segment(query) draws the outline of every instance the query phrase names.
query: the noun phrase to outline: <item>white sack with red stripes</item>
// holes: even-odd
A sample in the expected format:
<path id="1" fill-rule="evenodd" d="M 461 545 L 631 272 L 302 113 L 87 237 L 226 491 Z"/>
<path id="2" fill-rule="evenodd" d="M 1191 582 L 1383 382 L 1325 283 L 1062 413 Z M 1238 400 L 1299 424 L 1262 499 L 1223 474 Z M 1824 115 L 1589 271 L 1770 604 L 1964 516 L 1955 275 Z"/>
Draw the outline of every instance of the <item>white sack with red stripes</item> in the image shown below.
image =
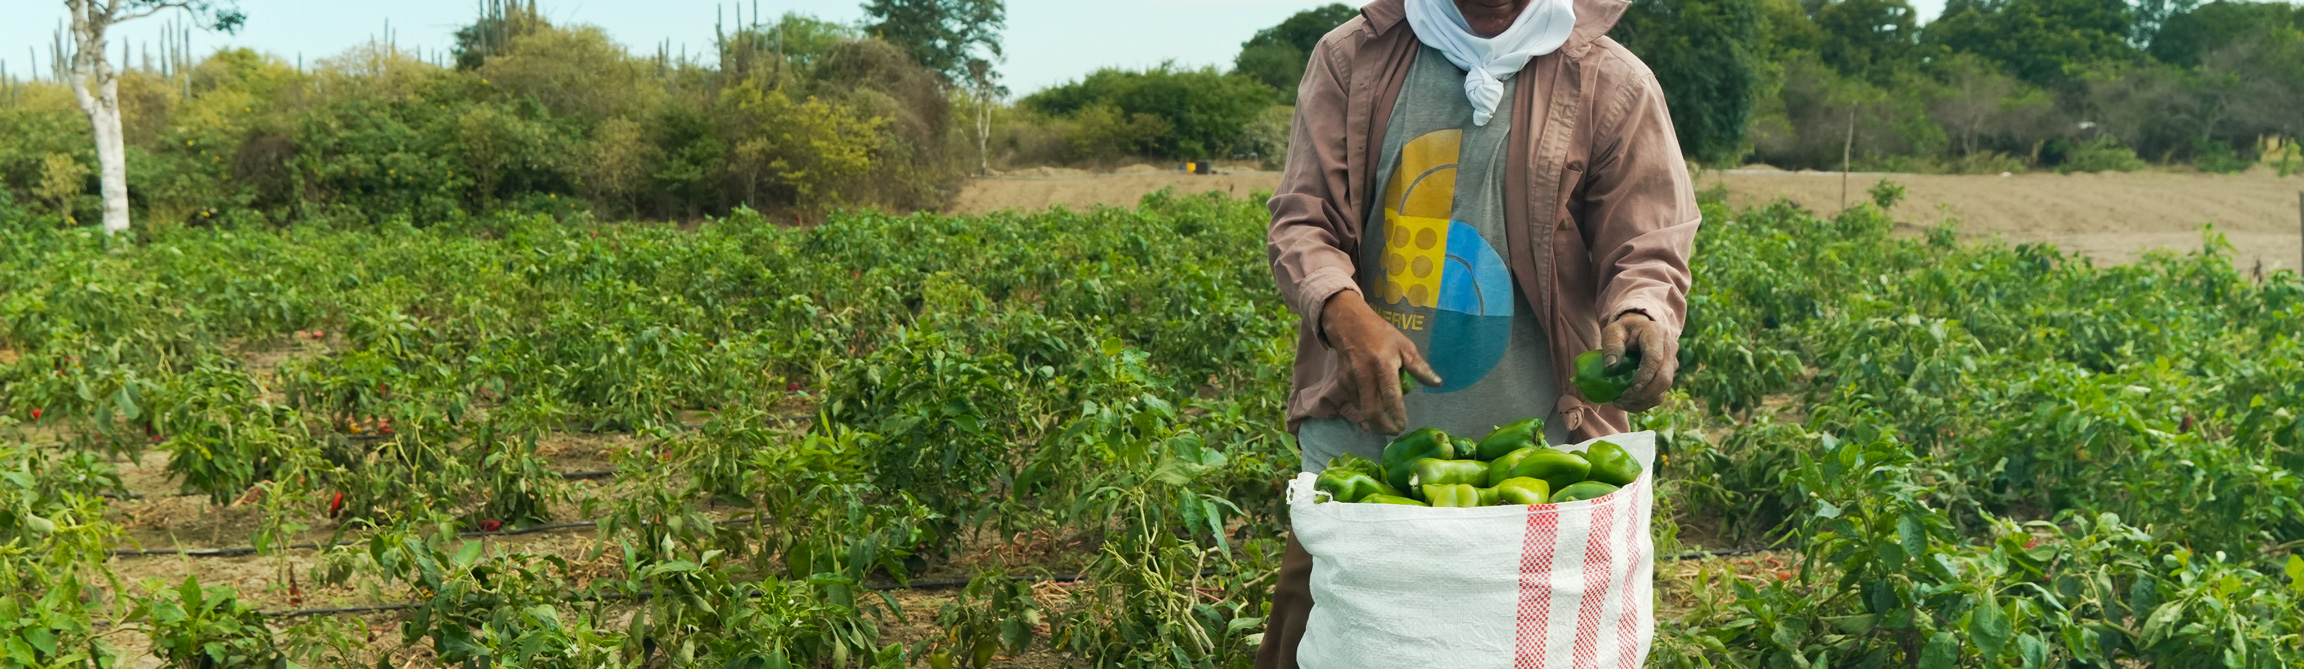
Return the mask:
<path id="1" fill-rule="evenodd" d="M 1654 433 L 1637 431 L 1558 448 L 1577 451 L 1603 439 L 1620 445 L 1643 465 L 1639 480 L 1602 498 L 1552 505 L 1437 508 L 1379 504 L 1314 503 L 1313 474 L 1301 474 L 1291 482 L 1288 494 L 1295 536 L 1314 559 L 1310 585 L 1313 602 L 1296 658 L 1303 669 L 1350 669 L 1377 666 L 1430 666 L 1457 669 L 1634 669 L 1642 666 L 1654 634 L 1650 518 L 1653 493 Z"/>

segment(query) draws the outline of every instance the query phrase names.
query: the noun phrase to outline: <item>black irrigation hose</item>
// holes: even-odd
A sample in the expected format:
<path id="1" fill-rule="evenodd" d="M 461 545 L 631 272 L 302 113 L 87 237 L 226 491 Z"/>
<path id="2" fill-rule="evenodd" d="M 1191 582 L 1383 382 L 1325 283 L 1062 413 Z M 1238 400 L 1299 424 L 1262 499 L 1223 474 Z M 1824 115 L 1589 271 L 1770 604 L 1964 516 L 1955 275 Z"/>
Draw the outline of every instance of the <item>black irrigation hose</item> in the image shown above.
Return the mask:
<path id="1" fill-rule="evenodd" d="M 259 552 L 253 545 L 221 548 L 163 549 L 116 549 L 110 552 L 113 557 L 140 557 L 174 555 L 190 557 L 224 557 L 246 555 Z M 502 537 L 598 526 L 598 521 L 550 524 L 491 532 L 479 531 L 459 532 L 458 537 L 465 538 Z M 316 549 L 345 545 L 356 545 L 360 542 L 302 542 L 280 546 L 281 550 Z M 755 521 L 756 516 L 714 521 L 719 525 L 738 524 Z"/>
<path id="2" fill-rule="evenodd" d="M 787 423 L 812 421 L 816 418 L 816 414 L 783 414 L 763 417 L 765 421 Z M 635 434 L 630 430 L 604 430 L 589 428 L 574 428 L 567 431 L 579 434 Z M 348 441 L 379 441 L 387 439 L 392 435 L 371 434 L 351 434 L 343 435 Z M 694 431 L 702 429 L 707 423 L 679 423 L 680 431 Z"/>
<path id="3" fill-rule="evenodd" d="M 394 611 L 418 608 L 420 604 L 379 605 L 289 610 L 260 613 L 265 617 L 285 619 L 310 616 Z M 936 590 L 964 587 L 974 579 L 959 578 L 917 581 L 906 583 L 885 583 L 865 584 L 864 588 L 877 591 L 910 590 Z M 1080 574 L 1045 577 L 1023 576 L 1009 577 L 1013 580 L 1058 583 L 1071 583 L 1083 580 Z M 580 600 L 615 600 L 631 598 L 623 593 L 612 593 L 572 594 L 571 599 Z M 654 597 L 654 592 L 639 597 L 643 599 Z"/>
<path id="4" fill-rule="evenodd" d="M 1764 547 L 1746 547 L 1742 548 L 1694 551 L 1657 556 L 1659 559 L 1675 561 L 1716 557 L 1733 556 L 1760 553 L 1770 549 Z"/>
<path id="5" fill-rule="evenodd" d="M 111 501 L 136 501 L 136 498 L 180 498 L 180 496 L 207 496 L 204 491 L 180 491 L 180 494 L 118 494 L 118 491 L 99 491 L 100 498 L 111 498 Z M 597 471 L 570 471 L 559 476 L 561 480 L 594 480 L 594 478 L 615 478 L 614 468 L 597 468 Z"/>
<path id="6" fill-rule="evenodd" d="M 262 613 L 265 617 L 287 619 L 307 616 L 381 612 L 414 609 L 418 604 L 381 605 L 293 610 Z M 972 577 L 901 582 L 864 584 L 864 588 L 877 591 L 912 590 L 936 590 L 963 587 L 974 581 Z M 1758 547 L 1684 552 L 1657 556 L 1664 560 L 1678 560 L 1757 553 L 1768 549 Z M 1053 576 L 1009 576 L 1010 580 L 1057 583 L 1075 583 L 1085 579 L 1083 574 L 1069 574 Z M 578 599 L 625 599 L 620 592 L 577 596 Z"/>
<path id="7" fill-rule="evenodd" d="M 207 493 L 192 492 L 163 495 L 147 495 L 136 493 L 118 493 L 104 492 L 97 495 L 102 498 L 114 500 L 130 500 L 203 496 Z M 615 477 L 617 470 L 593 470 L 591 471 L 569 472 L 560 475 L 563 480 L 588 480 Z M 814 414 L 789 414 L 767 417 L 768 421 L 787 422 L 800 422 L 814 420 Z M 360 441 L 375 441 L 387 438 L 383 435 L 346 435 L 348 439 Z M 684 424 L 680 426 L 686 431 L 694 431 L 702 428 L 704 423 Z M 600 432 L 585 431 L 596 434 Z"/>

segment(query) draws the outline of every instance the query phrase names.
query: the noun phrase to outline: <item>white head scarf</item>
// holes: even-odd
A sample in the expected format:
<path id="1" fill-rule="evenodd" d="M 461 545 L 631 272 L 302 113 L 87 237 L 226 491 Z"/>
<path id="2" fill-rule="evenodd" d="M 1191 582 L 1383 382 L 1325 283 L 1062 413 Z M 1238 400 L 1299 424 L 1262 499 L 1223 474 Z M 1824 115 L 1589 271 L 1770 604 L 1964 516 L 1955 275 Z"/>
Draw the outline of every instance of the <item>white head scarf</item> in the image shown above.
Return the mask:
<path id="1" fill-rule="evenodd" d="M 1464 88 L 1474 111 L 1473 124 L 1483 127 L 1491 118 L 1504 93 L 1502 79 L 1519 72 L 1530 58 L 1554 52 L 1567 41 L 1576 23 L 1571 0 L 1532 0 L 1509 28 L 1493 38 L 1483 38 L 1473 33 L 1453 0 L 1405 0 L 1406 19 L 1421 42 L 1442 52 L 1453 63 L 1467 72 Z"/>

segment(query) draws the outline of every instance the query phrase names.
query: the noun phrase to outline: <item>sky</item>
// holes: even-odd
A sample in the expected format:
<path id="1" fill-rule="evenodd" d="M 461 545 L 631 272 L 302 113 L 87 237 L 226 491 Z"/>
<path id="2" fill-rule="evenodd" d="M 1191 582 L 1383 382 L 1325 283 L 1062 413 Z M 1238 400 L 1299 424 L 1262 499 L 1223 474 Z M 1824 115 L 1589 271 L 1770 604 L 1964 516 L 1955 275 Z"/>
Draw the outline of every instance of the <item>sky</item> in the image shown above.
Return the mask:
<path id="1" fill-rule="evenodd" d="M 999 68 L 1012 92 L 1020 95 L 1075 79 L 1103 67 L 1143 68 L 1171 61 L 1182 67 L 1228 66 L 1241 44 L 1260 29 L 1330 0 L 1007 0 L 1008 26 L 1003 38 L 1007 59 Z M 190 42 L 200 55 L 222 46 L 248 47 L 295 62 L 299 56 L 309 63 L 385 34 L 387 24 L 399 47 L 444 52 L 452 45 L 452 32 L 476 15 L 475 0 L 237 0 L 249 18 L 240 32 L 232 35 L 194 31 Z M 540 6 L 553 22 L 597 25 L 634 52 L 652 53 L 656 45 L 669 41 L 676 54 L 684 45 L 691 54 L 709 53 L 716 9 L 732 23 L 738 4 L 705 0 L 540 0 Z M 66 15 L 63 0 L 0 0 L 0 69 L 21 78 L 31 64 L 46 72 L 51 38 Z M 746 0 L 740 7 L 747 21 L 757 12 L 772 17 L 791 11 L 850 24 L 863 19 L 859 0 Z M 140 52 L 148 45 L 157 49 L 166 14 L 115 27 L 110 51 L 116 55 L 124 42 Z M 1940 13 L 1944 0 L 1917 0 L 1914 4 L 1923 19 Z"/>

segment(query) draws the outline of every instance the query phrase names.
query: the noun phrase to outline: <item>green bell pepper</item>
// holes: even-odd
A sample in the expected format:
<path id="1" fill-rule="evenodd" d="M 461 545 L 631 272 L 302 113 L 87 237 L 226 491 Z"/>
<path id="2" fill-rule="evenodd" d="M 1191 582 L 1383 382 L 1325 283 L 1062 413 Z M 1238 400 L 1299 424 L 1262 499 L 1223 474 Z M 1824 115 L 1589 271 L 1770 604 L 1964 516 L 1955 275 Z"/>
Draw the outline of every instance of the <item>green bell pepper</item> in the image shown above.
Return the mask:
<path id="1" fill-rule="evenodd" d="M 1388 494 L 1397 495 L 1399 491 L 1385 484 L 1368 474 L 1348 469 L 1328 469 L 1318 475 L 1315 481 L 1315 489 L 1330 493 L 1337 502 L 1357 502 L 1371 494 Z"/>
<path id="2" fill-rule="evenodd" d="M 1480 506 L 1479 487 L 1467 484 L 1426 484 L 1421 489 L 1426 500 L 1432 507 L 1453 507 L 1466 508 Z"/>
<path id="3" fill-rule="evenodd" d="M 1548 483 L 1540 479 L 1528 477 L 1515 477 L 1503 481 L 1490 488 L 1497 492 L 1498 503 L 1514 505 L 1540 505 L 1549 503 L 1551 489 Z"/>
<path id="4" fill-rule="evenodd" d="M 1597 441 L 1589 448 L 1586 458 L 1591 463 L 1590 479 L 1618 486 L 1628 485 L 1640 475 L 1642 468 L 1639 462 L 1620 446 L 1607 441 Z"/>
<path id="5" fill-rule="evenodd" d="M 1544 431 L 1545 423 L 1541 418 L 1529 418 L 1496 428 L 1493 432 L 1479 441 L 1477 445 L 1477 458 L 1484 461 L 1492 461 L 1520 448 L 1545 445 Z"/>
<path id="6" fill-rule="evenodd" d="M 1529 447 L 1514 451 L 1489 463 L 1486 480 L 1491 485 L 1516 477 L 1526 477 L 1540 479 L 1546 482 L 1553 491 L 1585 479 L 1592 465 L 1582 456 L 1545 447 Z"/>
<path id="7" fill-rule="evenodd" d="M 1573 383 L 1588 401 L 1598 404 L 1613 402 L 1629 389 L 1642 358 L 1638 351 L 1629 352 L 1615 365 L 1604 365 L 1602 350 L 1591 350 L 1577 356 L 1574 361 Z"/>
<path id="8" fill-rule="evenodd" d="M 1436 428 L 1426 427 L 1405 433 L 1391 441 L 1381 455 L 1382 480 L 1395 488 L 1405 490 L 1411 489 L 1412 472 L 1409 467 L 1413 461 L 1422 459 L 1459 460 L 1453 438 L 1445 432 Z"/>
<path id="9" fill-rule="evenodd" d="M 1412 485 L 1423 486 L 1449 484 L 1462 484 L 1478 486 L 1483 483 L 1487 475 L 1488 468 L 1486 464 L 1470 460 L 1446 460 L 1428 458 L 1417 460 L 1411 463 Z"/>
<path id="10" fill-rule="evenodd" d="M 1598 498 L 1617 491 L 1619 486 L 1597 481 L 1584 481 L 1566 487 L 1560 490 L 1550 498 L 1549 502 L 1554 504 Z"/>
<path id="11" fill-rule="evenodd" d="M 1388 504 L 1414 506 L 1430 506 L 1424 502 L 1405 497 L 1386 494 L 1373 494 L 1361 499 L 1359 503 Z"/>

